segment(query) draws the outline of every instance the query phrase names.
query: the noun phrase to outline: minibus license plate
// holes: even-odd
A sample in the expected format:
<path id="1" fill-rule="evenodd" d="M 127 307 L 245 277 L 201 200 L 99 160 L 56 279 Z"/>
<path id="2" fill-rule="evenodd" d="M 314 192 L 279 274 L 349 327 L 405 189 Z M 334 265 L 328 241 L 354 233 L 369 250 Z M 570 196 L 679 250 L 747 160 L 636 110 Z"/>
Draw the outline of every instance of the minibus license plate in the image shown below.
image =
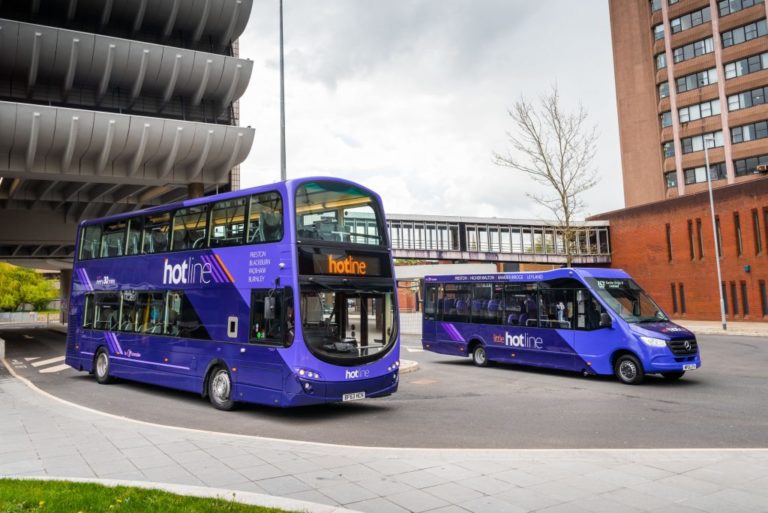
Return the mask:
<path id="1" fill-rule="evenodd" d="M 365 399 L 365 392 L 355 392 L 357 393 L 352 393 L 344 394 L 342 398 L 342 402 L 351 401 Z"/>
<path id="2" fill-rule="evenodd" d="M 694 370 L 698 367 L 697 366 L 696 364 L 686 364 L 684 365 L 683 366 L 683 370 L 686 371 L 690 370 Z"/>

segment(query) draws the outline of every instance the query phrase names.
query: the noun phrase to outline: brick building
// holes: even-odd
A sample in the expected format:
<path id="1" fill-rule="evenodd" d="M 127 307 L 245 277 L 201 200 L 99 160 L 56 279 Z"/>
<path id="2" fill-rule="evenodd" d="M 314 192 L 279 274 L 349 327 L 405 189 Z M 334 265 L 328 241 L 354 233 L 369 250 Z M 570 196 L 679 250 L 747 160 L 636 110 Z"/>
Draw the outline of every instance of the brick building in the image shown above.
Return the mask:
<path id="1" fill-rule="evenodd" d="M 611 224 L 613 254 L 612 267 L 622 268 L 638 279 L 643 287 L 673 316 L 694 319 L 720 319 L 715 256 L 715 249 L 708 195 L 706 191 L 599 215 L 594 219 L 609 220 Z M 730 185 L 713 190 L 717 224 L 719 228 L 718 244 L 721 252 L 722 286 L 726 303 L 726 313 L 729 320 L 759 321 L 768 320 L 768 176 L 751 182 Z"/>

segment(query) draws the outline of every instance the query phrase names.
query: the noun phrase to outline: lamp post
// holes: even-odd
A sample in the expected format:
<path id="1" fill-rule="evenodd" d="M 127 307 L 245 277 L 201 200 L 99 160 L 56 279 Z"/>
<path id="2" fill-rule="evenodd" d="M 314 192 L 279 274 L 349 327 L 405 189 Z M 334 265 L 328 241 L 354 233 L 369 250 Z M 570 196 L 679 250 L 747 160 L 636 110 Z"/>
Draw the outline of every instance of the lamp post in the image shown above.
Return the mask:
<path id="1" fill-rule="evenodd" d="M 280 54 L 280 103 L 281 125 L 281 181 L 285 181 L 287 177 L 286 169 L 285 126 L 285 103 L 284 80 L 284 56 L 283 46 L 283 1 L 280 0 L 279 5 L 279 32 L 280 46 L 279 50 Z"/>
<path id="2" fill-rule="evenodd" d="M 715 142 L 714 137 L 703 137 L 705 157 L 705 162 L 707 178 L 709 197 L 715 254 L 715 258 L 717 274 L 717 287 L 719 294 L 721 319 L 723 330 L 727 330 L 727 324 L 725 310 L 725 300 L 723 296 L 723 292 L 720 263 L 720 254 L 716 224 L 714 204 L 712 188 L 712 181 L 708 155 L 708 149 L 710 144 Z"/>

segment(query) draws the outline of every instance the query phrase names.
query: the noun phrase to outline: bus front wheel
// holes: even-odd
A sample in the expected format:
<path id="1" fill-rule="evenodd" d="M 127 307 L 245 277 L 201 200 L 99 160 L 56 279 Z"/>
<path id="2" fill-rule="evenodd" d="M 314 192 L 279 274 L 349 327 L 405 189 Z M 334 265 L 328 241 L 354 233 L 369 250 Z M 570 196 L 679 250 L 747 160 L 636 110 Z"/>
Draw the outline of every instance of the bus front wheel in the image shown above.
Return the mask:
<path id="1" fill-rule="evenodd" d="M 111 383 L 115 380 L 110 374 L 110 362 L 108 352 L 103 347 L 98 350 L 94 360 L 94 373 L 97 383 L 102 384 L 107 384 Z"/>
<path id="2" fill-rule="evenodd" d="M 486 350 L 482 344 L 477 344 L 472 351 L 472 360 L 475 365 L 480 367 L 484 367 L 488 366 L 488 360 Z"/>
<path id="3" fill-rule="evenodd" d="M 208 393 L 209 399 L 212 405 L 219 410 L 230 411 L 235 407 L 235 402 L 232 398 L 232 380 L 228 369 L 223 367 L 217 367 L 212 372 L 208 382 Z"/>
<path id="4" fill-rule="evenodd" d="M 634 385 L 640 384 L 644 378 L 644 371 L 640 362 L 635 356 L 628 354 L 624 354 L 617 358 L 614 365 L 614 373 L 618 380 L 625 384 Z"/>

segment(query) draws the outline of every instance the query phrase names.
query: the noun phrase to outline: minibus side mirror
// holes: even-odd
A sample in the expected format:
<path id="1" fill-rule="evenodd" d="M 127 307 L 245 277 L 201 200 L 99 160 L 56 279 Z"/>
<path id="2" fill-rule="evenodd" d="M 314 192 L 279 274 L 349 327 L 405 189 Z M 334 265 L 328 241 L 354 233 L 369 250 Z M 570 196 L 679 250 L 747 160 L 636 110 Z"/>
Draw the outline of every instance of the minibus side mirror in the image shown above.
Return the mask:
<path id="1" fill-rule="evenodd" d="M 599 326 L 601 328 L 607 327 L 610 328 L 612 327 L 612 320 L 611 316 L 607 313 L 603 312 L 602 314 L 601 312 Z"/>

